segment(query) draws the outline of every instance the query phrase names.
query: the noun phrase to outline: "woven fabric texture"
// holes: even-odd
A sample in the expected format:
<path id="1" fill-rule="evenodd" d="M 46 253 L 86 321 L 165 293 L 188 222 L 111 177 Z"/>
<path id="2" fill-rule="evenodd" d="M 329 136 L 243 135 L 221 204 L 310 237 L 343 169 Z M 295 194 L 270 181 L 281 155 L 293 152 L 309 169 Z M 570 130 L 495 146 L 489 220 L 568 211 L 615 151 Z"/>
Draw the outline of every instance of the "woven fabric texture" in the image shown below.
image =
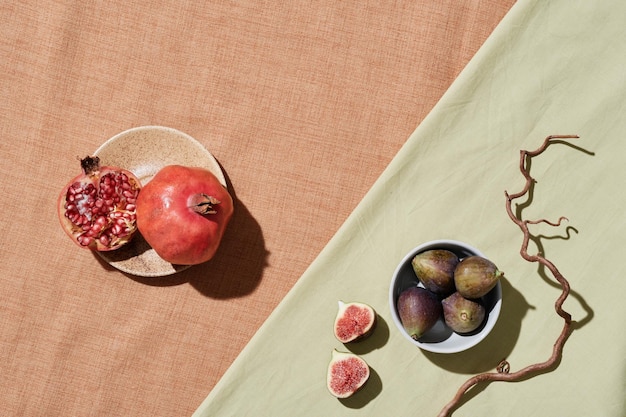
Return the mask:
<path id="1" fill-rule="evenodd" d="M 264 321 L 311 264 L 409 137 L 514 3 L 510 0 L 341 2 L 323 0 L 284 2 L 236 1 L 27 1 L 1 3 L 0 70 L 0 179 L 5 197 L 1 206 L 0 321 L 0 400 L 5 415 L 188 416 L 196 409 Z M 160 124 L 187 132 L 210 150 L 224 168 L 235 203 L 235 214 L 214 260 L 164 278 L 141 278 L 121 273 L 88 251 L 77 248 L 64 234 L 57 219 L 57 196 L 68 181 L 80 172 L 77 158 L 92 152 L 110 137 L 131 127 Z"/>

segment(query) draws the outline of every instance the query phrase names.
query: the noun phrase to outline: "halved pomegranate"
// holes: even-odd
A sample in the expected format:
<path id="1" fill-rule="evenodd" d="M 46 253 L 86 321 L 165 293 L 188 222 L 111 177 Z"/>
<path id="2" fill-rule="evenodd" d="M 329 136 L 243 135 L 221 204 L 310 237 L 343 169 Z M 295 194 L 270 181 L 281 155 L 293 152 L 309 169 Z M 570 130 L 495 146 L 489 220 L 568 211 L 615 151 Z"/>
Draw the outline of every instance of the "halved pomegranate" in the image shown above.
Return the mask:
<path id="1" fill-rule="evenodd" d="M 116 249 L 127 243 L 132 237 L 136 231 L 136 200 L 141 188 L 140 182 L 134 174 L 127 170 L 111 166 L 99 167 L 99 157 L 88 156 L 81 160 L 81 166 L 83 173 L 74 178 L 65 186 L 58 199 L 58 214 L 63 229 L 78 246 L 99 251 L 107 251 Z"/>

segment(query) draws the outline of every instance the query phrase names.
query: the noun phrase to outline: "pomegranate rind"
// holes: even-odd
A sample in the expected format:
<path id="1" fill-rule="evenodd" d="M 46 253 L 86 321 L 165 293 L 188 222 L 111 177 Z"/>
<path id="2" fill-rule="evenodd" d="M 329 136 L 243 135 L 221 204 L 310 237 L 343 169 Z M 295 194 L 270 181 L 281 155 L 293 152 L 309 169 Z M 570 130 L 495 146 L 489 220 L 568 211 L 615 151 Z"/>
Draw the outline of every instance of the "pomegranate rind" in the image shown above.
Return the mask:
<path id="1" fill-rule="evenodd" d="M 351 396 L 363 387 L 369 378 L 370 374 L 370 370 L 369 366 L 364 359 L 352 353 L 343 352 L 333 349 L 332 356 L 328 367 L 327 376 L 327 387 L 330 393 L 337 398 L 347 398 Z"/>
<path id="2" fill-rule="evenodd" d="M 341 343 L 347 343 L 359 341 L 364 339 L 371 335 L 377 323 L 377 316 L 375 310 L 367 304 L 358 302 L 353 302 L 345 303 L 339 300 L 337 314 L 334 323 L 334 335 Z"/>
<path id="3" fill-rule="evenodd" d="M 62 228 L 75 244 L 82 248 L 97 251 L 109 251 L 118 249 L 131 241 L 137 230 L 136 221 L 136 212 L 134 208 L 129 210 L 124 206 L 129 205 L 124 196 L 120 197 L 120 201 L 114 204 L 110 211 L 99 214 L 103 219 L 100 225 L 101 231 L 94 235 L 92 240 L 87 244 L 81 244 L 81 238 L 85 233 L 85 229 L 68 218 L 67 207 L 69 196 L 69 189 L 75 184 L 92 184 L 97 188 L 101 178 L 110 173 L 122 173 L 128 178 L 135 199 L 141 188 L 141 184 L 139 180 L 132 172 L 118 167 L 106 166 L 101 167 L 97 166 L 98 158 L 94 157 L 96 165 L 92 166 L 89 171 L 75 177 L 64 187 L 57 200 L 57 212 Z M 98 239 L 117 224 L 125 230 L 119 236 L 115 236 L 104 244 L 105 239 Z"/>
<path id="4" fill-rule="evenodd" d="M 211 260 L 217 251 L 234 210 L 233 199 L 227 190 L 213 173 L 205 168 L 170 165 L 162 168 L 142 189 L 137 200 L 137 227 L 145 240 L 164 261 L 177 265 L 197 265 Z M 219 201 L 208 214 L 201 214 L 194 209 L 195 198 L 198 193 Z"/>

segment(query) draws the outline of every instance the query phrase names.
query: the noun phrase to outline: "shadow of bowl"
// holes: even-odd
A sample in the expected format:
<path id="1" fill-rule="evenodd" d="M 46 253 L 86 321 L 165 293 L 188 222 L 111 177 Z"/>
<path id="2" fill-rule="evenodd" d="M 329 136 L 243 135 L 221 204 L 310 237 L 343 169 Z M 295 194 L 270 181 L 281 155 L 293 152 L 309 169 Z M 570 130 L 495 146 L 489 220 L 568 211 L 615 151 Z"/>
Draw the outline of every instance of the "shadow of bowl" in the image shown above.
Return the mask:
<path id="1" fill-rule="evenodd" d="M 479 344 L 465 351 L 449 354 L 443 354 L 424 351 L 424 355 L 432 362 L 438 366 L 449 371 L 462 374 L 473 374 L 480 373 L 495 369 L 500 362 L 511 354 L 517 342 L 521 329 L 521 323 L 528 310 L 533 308 L 526 301 L 522 294 L 511 285 L 503 276 L 500 280 L 502 287 L 502 295 L 503 301 L 500 317 L 490 334 Z"/>

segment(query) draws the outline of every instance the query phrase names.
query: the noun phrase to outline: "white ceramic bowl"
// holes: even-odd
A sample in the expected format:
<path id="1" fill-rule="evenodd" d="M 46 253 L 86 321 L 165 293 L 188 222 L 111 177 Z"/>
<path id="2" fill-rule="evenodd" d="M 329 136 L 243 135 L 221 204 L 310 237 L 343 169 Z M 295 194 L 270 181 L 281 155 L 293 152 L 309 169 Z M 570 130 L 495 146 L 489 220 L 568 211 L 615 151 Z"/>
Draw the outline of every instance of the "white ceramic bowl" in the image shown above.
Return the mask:
<path id="1" fill-rule="evenodd" d="M 433 249 L 445 249 L 457 254 L 461 259 L 472 255 L 485 256 L 479 250 L 459 241 L 449 240 L 437 240 L 424 243 L 416 247 L 405 256 L 395 270 L 392 278 L 389 293 L 390 310 L 396 327 L 409 342 L 427 351 L 438 353 L 454 353 L 466 350 L 478 344 L 490 333 L 499 317 L 502 300 L 502 288 L 500 282 L 487 294 L 482 298 L 488 315 L 481 328 L 468 335 L 459 335 L 446 326 L 442 318 L 427 332 L 418 340 L 412 339 L 403 327 L 397 311 L 396 304 L 399 294 L 404 290 L 413 286 L 424 287 L 419 281 L 411 265 L 411 260 L 419 253 Z"/>

